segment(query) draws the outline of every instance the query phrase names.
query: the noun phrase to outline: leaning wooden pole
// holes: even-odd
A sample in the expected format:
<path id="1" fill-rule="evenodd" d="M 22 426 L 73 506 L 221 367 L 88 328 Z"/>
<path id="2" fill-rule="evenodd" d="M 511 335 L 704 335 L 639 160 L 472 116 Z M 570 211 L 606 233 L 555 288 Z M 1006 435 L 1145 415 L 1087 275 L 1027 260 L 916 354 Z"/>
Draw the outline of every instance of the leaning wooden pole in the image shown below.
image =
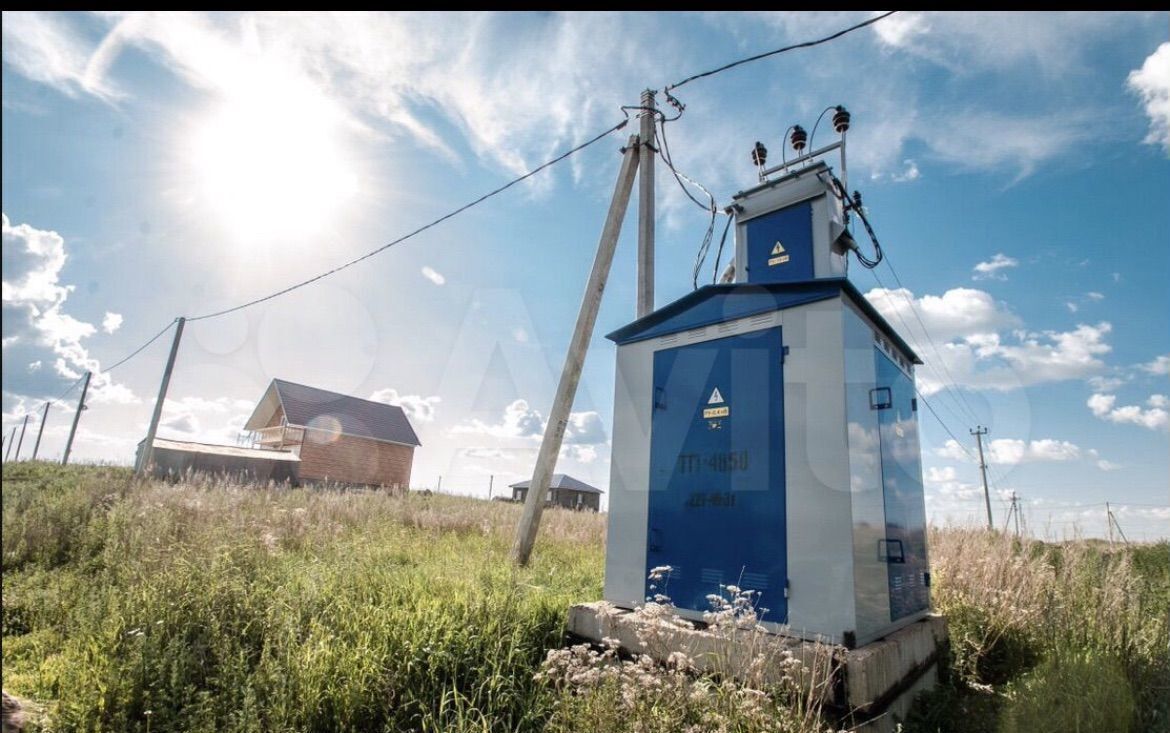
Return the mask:
<path id="1" fill-rule="evenodd" d="M 575 328 L 546 427 L 512 550 L 512 560 L 519 565 L 527 565 L 535 542 L 547 492 L 559 453 L 587 351 L 631 194 L 637 169 L 640 146 L 638 137 L 632 135 L 626 148 L 614 193 L 600 239 L 592 270 L 584 293 Z"/>
<path id="2" fill-rule="evenodd" d="M 83 385 L 68 438 L 64 450 L 62 458 L 62 465 L 67 465 L 78 426 L 80 417 L 83 410 L 87 409 L 86 404 L 86 399 L 90 382 L 92 376 L 92 372 L 87 371 L 85 375 Z"/>
<path id="3" fill-rule="evenodd" d="M 44 408 L 42 417 L 40 423 L 37 436 L 32 455 L 32 460 L 36 461 L 40 445 L 50 406 L 51 403 L 46 402 Z"/>
<path id="4" fill-rule="evenodd" d="M 135 472 L 139 475 L 144 475 L 153 461 L 153 444 L 168 390 L 185 324 L 185 318 L 181 317 L 176 320 L 176 331 L 163 376 L 146 438 L 139 456 Z"/>

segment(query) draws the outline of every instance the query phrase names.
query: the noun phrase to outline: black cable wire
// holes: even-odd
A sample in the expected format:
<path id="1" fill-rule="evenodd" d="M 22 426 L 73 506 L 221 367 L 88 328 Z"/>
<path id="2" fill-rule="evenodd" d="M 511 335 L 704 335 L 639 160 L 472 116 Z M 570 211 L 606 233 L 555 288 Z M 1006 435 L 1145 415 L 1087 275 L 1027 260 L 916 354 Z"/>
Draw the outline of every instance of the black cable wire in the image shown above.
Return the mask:
<path id="1" fill-rule="evenodd" d="M 98 370 L 107 374 L 136 356 L 173 327 L 178 319 L 176 319 L 142 345 L 125 357 L 108 368 Z"/>
<path id="2" fill-rule="evenodd" d="M 392 241 L 329 270 L 270 294 L 227 309 L 187 318 L 191 322 L 213 318 L 241 310 L 278 297 L 318 281 L 374 256 L 423 232 L 491 198 L 601 140 L 626 126 L 630 119 L 626 119 L 584 142 L 520 176 L 466 204 Z"/>
<path id="3" fill-rule="evenodd" d="M 880 21 L 899 11 L 888 11 L 883 14 L 872 18 L 825 37 L 784 47 L 732 62 L 715 69 L 693 75 L 666 87 L 667 92 L 699 79 L 714 75 L 741 65 L 775 55 L 798 49 L 812 47 L 831 41 Z"/>
<path id="4" fill-rule="evenodd" d="M 734 217 L 730 210 L 726 213 L 727 217 L 727 221 L 717 250 L 713 272 L 712 284 L 716 284 L 719 276 L 719 268 L 724 247 L 731 224 L 734 220 Z"/>
<path id="5" fill-rule="evenodd" d="M 826 113 L 836 109 L 836 106 L 830 105 L 823 110 L 818 117 L 809 135 L 807 145 L 810 151 L 816 150 L 814 143 L 816 132 Z"/>

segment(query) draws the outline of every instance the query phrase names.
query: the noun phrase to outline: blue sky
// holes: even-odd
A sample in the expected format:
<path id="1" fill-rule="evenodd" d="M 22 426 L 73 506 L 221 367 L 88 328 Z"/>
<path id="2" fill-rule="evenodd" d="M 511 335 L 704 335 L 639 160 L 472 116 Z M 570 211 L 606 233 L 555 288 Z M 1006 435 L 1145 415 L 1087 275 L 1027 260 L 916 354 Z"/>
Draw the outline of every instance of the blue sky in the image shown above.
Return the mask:
<path id="1" fill-rule="evenodd" d="M 397 238 L 618 122 L 641 93 L 737 58 L 827 34 L 871 16 L 864 12 L 745 14 L 73 14 L 5 12 L 3 16 L 3 410 L 5 433 L 89 368 L 99 371 L 74 451 L 79 459 L 127 463 L 145 430 L 168 345 L 164 338 L 111 374 L 101 372 L 177 317 L 212 312 L 284 287 Z M 987 424 L 996 517 L 1014 489 L 1033 532 L 1105 534 L 1103 501 L 1113 502 L 1127 536 L 1169 536 L 1170 254 L 1170 17 L 1165 13 L 928 14 L 904 12 L 833 43 L 756 62 L 678 89 L 687 111 L 667 128 L 675 164 L 726 202 L 755 179 L 748 152 L 759 139 L 777 156 L 790 123 L 810 127 L 827 104 L 851 109 L 850 174 L 905 289 L 899 293 L 891 270 L 852 268 L 851 278 L 926 357 L 918 383 L 964 448 L 974 450 L 969 428 Z M 232 315 L 188 325 L 160 435 L 230 443 L 271 377 L 403 404 L 422 438 L 413 483 L 481 495 L 529 475 L 612 188 L 626 129 L 496 198 L 321 283 Z M 633 319 L 635 214 L 630 208 L 558 468 L 604 488 L 607 484 L 614 349 L 602 335 Z M 938 522 L 978 520 L 983 510 L 976 465 L 937 422 L 923 414 L 923 455 L 930 514 Z M 659 166 L 657 305 L 684 296 L 707 218 Z M 61 452 L 76 391 L 50 412 L 41 454 Z"/>

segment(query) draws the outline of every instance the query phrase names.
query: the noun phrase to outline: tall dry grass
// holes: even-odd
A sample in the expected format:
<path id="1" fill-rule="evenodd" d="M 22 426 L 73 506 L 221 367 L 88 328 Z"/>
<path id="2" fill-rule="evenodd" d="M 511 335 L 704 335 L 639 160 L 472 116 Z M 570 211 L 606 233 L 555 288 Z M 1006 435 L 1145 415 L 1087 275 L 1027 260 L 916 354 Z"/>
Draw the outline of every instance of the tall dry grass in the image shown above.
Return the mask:
<path id="1" fill-rule="evenodd" d="M 957 684 L 996 698 L 994 707 L 1003 717 L 1004 730 L 1097 730 L 1166 730 L 1170 725 L 1170 546 L 1114 547 L 1093 540 L 1050 544 L 977 529 L 934 528 L 930 535 L 934 606 L 949 619 L 953 671 Z M 1090 681 L 1111 705 L 1093 699 L 1082 687 Z M 1090 724 L 1083 717 L 1095 711 L 1105 717 Z"/>

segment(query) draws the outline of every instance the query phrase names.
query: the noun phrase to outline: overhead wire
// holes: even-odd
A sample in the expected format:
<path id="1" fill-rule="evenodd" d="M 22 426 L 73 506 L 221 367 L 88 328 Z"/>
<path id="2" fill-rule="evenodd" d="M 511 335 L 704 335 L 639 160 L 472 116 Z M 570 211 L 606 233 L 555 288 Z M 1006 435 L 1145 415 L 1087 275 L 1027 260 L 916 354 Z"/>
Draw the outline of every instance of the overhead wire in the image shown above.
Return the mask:
<path id="1" fill-rule="evenodd" d="M 483 195 L 409 232 L 362 255 L 321 273 L 269 294 L 232 307 L 188 318 L 187 321 L 192 322 L 223 316 L 276 298 L 316 282 L 355 265 L 380 253 L 396 245 L 406 241 L 509 189 L 525 180 L 587 148 L 626 126 L 630 120 L 627 113 L 627 118 L 591 138 Z"/>
<path id="2" fill-rule="evenodd" d="M 175 319 L 147 341 L 132 352 L 111 366 L 98 371 L 106 373 L 111 372 L 132 359 L 144 350 L 169 330 L 177 323 L 178 319 Z"/>
<path id="3" fill-rule="evenodd" d="M 886 12 L 827 36 L 810 41 L 790 45 L 738 60 L 710 70 L 692 75 L 680 81 L 666 87 L 667 91 L 673 90 L 691 82 L 717 74 L 745 64 L 794 50 L 812 47 L 823 44 L 876 23 L 898 12 L 895 10 Z"/>

